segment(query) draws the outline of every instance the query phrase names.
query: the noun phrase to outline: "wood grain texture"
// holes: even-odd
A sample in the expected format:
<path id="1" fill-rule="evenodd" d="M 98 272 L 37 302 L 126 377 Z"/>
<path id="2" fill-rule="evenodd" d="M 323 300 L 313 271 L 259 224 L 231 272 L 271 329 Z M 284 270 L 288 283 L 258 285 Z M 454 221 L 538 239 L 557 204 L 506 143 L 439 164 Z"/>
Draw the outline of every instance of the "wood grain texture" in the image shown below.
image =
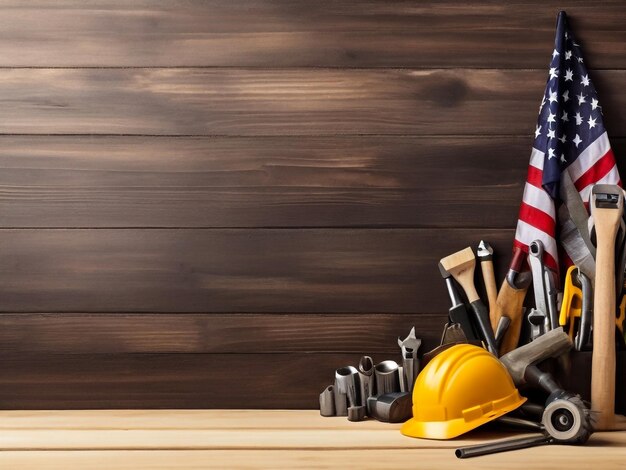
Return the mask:
<path id="1" fill-rule="evenodd" d="M 347 226 L 480 227 L 509 228 L 514 225 L 525 178 L 530 145 L 528 137 L 454 137 L 446 139 L 410 137 L 330 137 L 204 138 L 132 137 L 2 136 L 0 140 L 0 227 L 318 227 Z"/>
<path id="2" fill-rule="evenodd" d="M 449 307 L 449 301 L 437 265 L 440 258 L 482 239 L 490 241 L 496 253 L 496 277 L 504 276 L 513 234 L 513 230 L 431 230 L 409 229 L 351 230 L 347 229 L 281 230 L 142 230 L 0 230 L 0 285 L 2 289 L 2 309 L 7 312 L 259 312 L 273 313 L 314 312 L 361 313 L 445 313 Z"/>
<path id="3" fill-rule="evenodd" d="M 297 449 L 277 450 L 195 450 L 191 451 L 171 450 L 95 451 L 91 450 L 71 451 L 64 450 L 44 451 L 3 451 L 0 455 L 0 464 L 8 468 L 62 470 L 70 468 L 89 468 L 93 470 L 135 470 L 139 468 L 148 468 L 156 470 L 203 470 L 224 461 L 224 467 L 246 469 L 264 468 L 281 469 L 358 468 L 364 470 L 392 470 L 409 467 L 418 462 L 425 468 L 431 467 L 440 470 L 457 470 L 460 465 L 453 449 L 441 448 L 412 448 L 401 449 L 301 450 Z M 604 470 L 621 470 L 624 457 L 624 438 L 622 434 L 612 433 L 593 434 L 588 446 L 570 446 L 565 453 L 560 446 L 547 446 L 516 451 L 514 459 L 507 453 L 481 457 L 479 461 L 471 460 L 462 462 L 463 468 L 476 470 L 501 468 L 525 470 L 550 465 L 571 468 L 582 465 L 595 466 Z M 409 442 L 414 446 L 414 439 Z"/>
<path id="4" fill-rule="evenodd" d="M 214 408 L 218 409 L 241 408 L 315 409 L 319 406 L 318 395 L 334 378 L 334 371 L 339 367 L 358 364 L 361 353 L 304 353 L 264 354 L 243 352 L 239 354 L 90 354 L 4 353 L 0 373 L 0 399 L 3 409 L 39 409 Z M 589 375 L 590 359 L 574 360 L 580 367 L 567 383 L 568 390 L 589 398 L 585 392 Z M 622 381 L 617 381 L 617 411 L 624 410 L 626 390 Z M 377 362 L 388 359 L 400 360 L 400 353 L 372 353 L 373 360 Z"/>
<path id="5" fill-rule="evenodd" d="M 135 313 L 119 314 L 112 313 L 100 314 L 75 313 L 71 314 L 0 314 L 0 353 L 80 354 L 173 353 L 296 353 L 347 352 L 359 354 L 383 353 L 393 355 L 400 354 L 396 338 L 405 336 L 414 325 L 422 343 L 421 353 L 438 346 L 447 316 L 445 312 L 441 314 L 290 314 L 139 314 Z"/>
<path id="6" fill-rule="evenodd" d="M 454 448 L 527 435 L 494 426 L 482 427 L 454 440 L 409 439 L 399 432 L 400 424 L 381 423 L 371 420 L 351 424 L 344 418 L 333 419 L 320 417 L 316 411 L 300 410 L 159 410 L 45 411 L 1 411 L 0 464 L 3 468 L 50 469 L 85 468 L 110 470 L 227 468 L 231 469 L 284 468 L 314 469 L 327 468 L 394 469 L 411 467 L 418 461 L 422 468 L 457 469 L 461 465 L 469 469 L 496 468 L 526 469 L 530 466 L 534 468 L 567 468 L 586 465 L 612 470 L 620 468 L 625 454 L 626 433 L 594 433 L 585 446 L 570 446 L 565 453 L 561 446 L 545 446 L 517 451 L 513 460 L 508 452 L 461 461 L 455 457 Z"/>
<path id="7" fill-rule="evenodd" d="M 3 409 L 71 409 L 146 408 L 254 408 L 313 409 L 319 406 L 318 395 L 327 385 L 333 382 L 335 369 L 348 364 L 358 364 L 361 355 L 356 353 L 226 354 L 88 354 L 83 355 L 43 354 L 22 354 L 4 354 L 0 374 L 0 399 Z M 393 355 L 377 353 L 372 356 L 376 362 L 389 358 Z"/>
<path id="8" fill-rule="evenodd" d="M 88 228 L 93 227 L 361 227 L 511 228 L 515 226 L 528 164 L 530 137 L 450 137 L 370 136 L 233 138 L 114 136 L 71 137 L 65 136 L 0 136 L 0 227 Z M 626 138 L 611 139 L 622 174 L 626 169 Z"/>
<path id="9" fill-rule="evenodd" d="M 225 0 L 208 1 L 124 2 L 120 0 L 88 1 L 73 0 L 60 2 L 30 2 L 4 1 L 0 3 L 3 39 L 0 43 L 0 66 L 151 66 L 398 67 L 458 67 L 545 68 L 553 44 L 555 16 L 559 9 L 566 9 L 593 67 L 624 68 L 626 47 L 625 13 L 621 1 L 530 1 L 511 3 L 487 1 L 467 3 L 458 1 L 316 1 L 251 0 L 239 5 Z"/>
<path id="10" fill-rule="evenodd" d="M 530 135 L 534 129 L 539 99 L 545 86 L 546 74 L 545 70 L 369 70 L 297 69 L 268 70 L 219 68 L 211 69 L 170 68 L 166 69 L 0 69 L 0 105 L 3 110 L 0 134 L 119 134 L 180 135 L 325 135 L 345 134 L 478 135 Z M 626 122 L 620 118 L 620 110 L 626 106 L 625 71 L 595 71 L 593 78 L 603 104 L 603 111 L 611 136 L 626 136 Z"/>

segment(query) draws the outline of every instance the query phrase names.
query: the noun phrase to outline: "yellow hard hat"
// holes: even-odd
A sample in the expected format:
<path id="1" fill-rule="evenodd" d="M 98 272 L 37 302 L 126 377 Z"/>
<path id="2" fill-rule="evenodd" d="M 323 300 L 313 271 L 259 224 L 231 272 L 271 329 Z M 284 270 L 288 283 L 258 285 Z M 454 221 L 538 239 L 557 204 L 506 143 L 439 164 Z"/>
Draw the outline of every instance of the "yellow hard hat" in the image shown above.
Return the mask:
<path id="1" fill-rule="evenodd" d="M 401 429 L 402 434 L 413 437 L 436 439 L 447 439 L 456 437 L 519 407 L 526 401 L 519 393 L 504 365 L 493 355 L 484 349 L 473 345 L 462 344 L 453 346 L 437 355 L 428 363 L 417 377 L 413 392 L 413 417 L 404 424 Z"/>

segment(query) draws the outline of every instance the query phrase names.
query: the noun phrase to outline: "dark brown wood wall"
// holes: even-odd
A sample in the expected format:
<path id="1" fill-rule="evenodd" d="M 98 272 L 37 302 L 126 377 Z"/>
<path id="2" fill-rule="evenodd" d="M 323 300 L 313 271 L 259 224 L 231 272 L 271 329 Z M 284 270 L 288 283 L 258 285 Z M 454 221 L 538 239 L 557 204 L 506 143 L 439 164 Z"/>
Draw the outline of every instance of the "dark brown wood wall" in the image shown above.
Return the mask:
<path id="1" fill-rule="evenodd" d="M 331 380 L 336 367 L 356 362 L 363 352 L 377 359 L 398 358 L 396 338 L 415 325 L 427 348 L 436 345 L 449 303 L 436 267 L 438 258 L 485 238 L 495 246 L 498 279 L 507 261 L 530 150 L 532 133 L 552 51 L 556 12 L 565 7 L 586 54 L 622 171 L 626 142 L 626 8 L 622 1 L 316 1 L 302 0 L 124 1 L 120 0 L 24 2 L 0 1 L 0 408 L 202 407 L 315 408 L 318 393 Z"/>

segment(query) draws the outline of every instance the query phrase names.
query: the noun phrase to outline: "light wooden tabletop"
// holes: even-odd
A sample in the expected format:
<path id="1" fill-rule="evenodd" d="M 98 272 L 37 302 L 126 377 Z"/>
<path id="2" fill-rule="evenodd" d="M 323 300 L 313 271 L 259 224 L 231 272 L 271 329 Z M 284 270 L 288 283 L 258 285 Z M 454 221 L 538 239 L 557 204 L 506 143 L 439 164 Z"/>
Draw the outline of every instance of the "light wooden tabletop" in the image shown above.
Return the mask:
<path id="1" fill-rule="evenodd" d="M 503 434 L 475 432 L 453 441 L 433 441 L 408 438 L 400 434 L 398 425 L 371 421 L 351 423 L 344 418 L 323 418 L 315 411 L 241 410 L 91 410 L 85 411 L 0 411 L 0 468 L 93 469 L 153 469 L 262 468 L 425 469 L 430 468 L 515 469 L 536 470 L 541 468 L 598 469 L 624 468 L 626 464 L 626 433 L 600 433 L 593 435 L 588 444 L 580 447 L 548 446 L 458 461 L 454 454 L 456 447 L 508 436 Z"/>

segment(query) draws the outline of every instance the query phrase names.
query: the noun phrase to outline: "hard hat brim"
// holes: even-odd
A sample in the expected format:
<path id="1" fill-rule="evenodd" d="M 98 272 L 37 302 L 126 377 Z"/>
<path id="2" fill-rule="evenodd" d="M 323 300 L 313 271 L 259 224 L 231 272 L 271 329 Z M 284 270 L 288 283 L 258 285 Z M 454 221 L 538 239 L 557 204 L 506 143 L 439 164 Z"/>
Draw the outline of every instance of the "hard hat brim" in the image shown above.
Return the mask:
<path id="1" fill-rule="evenodd" d="M 449 439 L 457 437 L 486 423 L 498 418 L 522 405 L 527 399 L 523 397 L 516 391 L 509 397 L 512 402 L 493 411 L 470 421 L 463 418 L 454 419 L 445 421 L 430 421 L 432 422 L 419 421 L 414 418 L 409 419 L 401 428 L 401 433 L 405 436 L 428 439 Z"/>

